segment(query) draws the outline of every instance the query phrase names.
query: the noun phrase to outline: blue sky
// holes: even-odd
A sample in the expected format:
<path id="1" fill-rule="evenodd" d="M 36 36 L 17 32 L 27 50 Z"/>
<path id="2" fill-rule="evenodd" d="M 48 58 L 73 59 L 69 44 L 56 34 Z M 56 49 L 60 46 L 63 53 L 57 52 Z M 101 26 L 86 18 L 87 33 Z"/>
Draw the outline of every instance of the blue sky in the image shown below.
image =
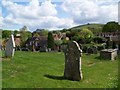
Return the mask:
<path id="1" fill-rule="evenodd" d="M 0 28 L 7 29 L 18 29 L 18 30 L 24 26 L 25 25 L 32 31 L 36 30 L 38 28 L 42 28 L 52 30 L 57 29 L 57 30 L 65 28 L 69 28 L 75 26 L 88 23 L 105 23 L 109 21 L 118 21 L 118 1 L 120 0 L 2 0 L 2 1 L 0 4 L 2 11 L 1 13 L 0 11 L 0 24 L 3 26 Z"/>

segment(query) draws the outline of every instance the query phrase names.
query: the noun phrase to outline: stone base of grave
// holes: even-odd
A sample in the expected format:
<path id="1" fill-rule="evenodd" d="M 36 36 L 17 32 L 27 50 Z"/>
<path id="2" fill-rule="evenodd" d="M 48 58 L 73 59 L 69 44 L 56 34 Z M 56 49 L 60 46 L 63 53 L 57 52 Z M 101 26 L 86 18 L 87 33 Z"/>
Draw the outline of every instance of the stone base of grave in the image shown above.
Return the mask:
<path id="1" fill-rule="evenodd" d="M 117 49 L 103 49 L 105 50 L 101 50 L 100 55 L 101 59 L 104 59 L 115 60 L 117 56 Z"/>

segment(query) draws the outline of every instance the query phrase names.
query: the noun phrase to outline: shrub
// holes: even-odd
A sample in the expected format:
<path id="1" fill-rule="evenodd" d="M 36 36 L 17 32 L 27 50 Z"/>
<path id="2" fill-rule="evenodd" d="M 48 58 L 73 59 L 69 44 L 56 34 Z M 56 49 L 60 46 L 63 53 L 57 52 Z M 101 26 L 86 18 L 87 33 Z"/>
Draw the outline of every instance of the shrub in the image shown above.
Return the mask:
<path id="1" fill-rule="evenodd" d="M 100 44 L 101 43 L 105 43 L 105 39 L 101 37 L 95 37 L 93 40 L 94 42 Z"/>
<path id="2" fill-rule="evenodd" d="M 101 46 L 97 46 L 98 50 L 99 51 L 105 49 L 105 45 L 99 45 Z"/>

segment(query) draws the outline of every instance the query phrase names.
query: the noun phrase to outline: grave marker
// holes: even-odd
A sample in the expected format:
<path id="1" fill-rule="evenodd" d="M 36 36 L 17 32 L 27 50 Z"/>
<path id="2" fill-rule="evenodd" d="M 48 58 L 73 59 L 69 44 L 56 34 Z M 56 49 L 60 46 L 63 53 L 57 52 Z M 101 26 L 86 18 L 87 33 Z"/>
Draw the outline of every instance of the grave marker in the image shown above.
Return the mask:
<path id="1" fill-rule="evenodd" d="M 13 57 L 14 55 L 15 47 L 14 36 L 12 34 L 11 36 L 7 42 L 6 45 L 5 56 L 8 57 Z"/>
<path id="2" fill-rule="evenodd" d="M 82 79 L 81 63 L 81 57 L 82 51 L 79 46 L 77 42 L 75 41 L 68 43 L 68 45 L 65 52 L 65 64 L 64 77 L 68 79 L 75 80 L 77 81 Z"/>

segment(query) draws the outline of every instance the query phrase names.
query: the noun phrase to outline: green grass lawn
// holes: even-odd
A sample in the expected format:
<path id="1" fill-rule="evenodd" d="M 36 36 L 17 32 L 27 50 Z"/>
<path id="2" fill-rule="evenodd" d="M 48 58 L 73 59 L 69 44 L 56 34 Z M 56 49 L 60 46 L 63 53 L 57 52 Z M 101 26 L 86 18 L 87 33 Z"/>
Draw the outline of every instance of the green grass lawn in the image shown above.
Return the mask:
<path id="1" fill-rule="evenodd" d="M 82 59 L 82 64 L 83 80 L 79 81 L 76 81 L 66 80 L 63 78 L 64 68 L 64 54 L 59 52 L 54 52 L 48 53 L 50 52 L 45 53 L 41 52 L 22 52 L 16 51 L 15 54 L 14 58 L 9 59 L 3 58 L 2 63 L 2 87 L 5 88 L 112 88 L 116 86 L 117 79 L 118 75 L 118 60 L 120 60 L 120 59 L 115 60 L 115 61 L 105 60 L 101 60 L 97 57 L 100 55 L 87 55 L 83 54 Z"/>

